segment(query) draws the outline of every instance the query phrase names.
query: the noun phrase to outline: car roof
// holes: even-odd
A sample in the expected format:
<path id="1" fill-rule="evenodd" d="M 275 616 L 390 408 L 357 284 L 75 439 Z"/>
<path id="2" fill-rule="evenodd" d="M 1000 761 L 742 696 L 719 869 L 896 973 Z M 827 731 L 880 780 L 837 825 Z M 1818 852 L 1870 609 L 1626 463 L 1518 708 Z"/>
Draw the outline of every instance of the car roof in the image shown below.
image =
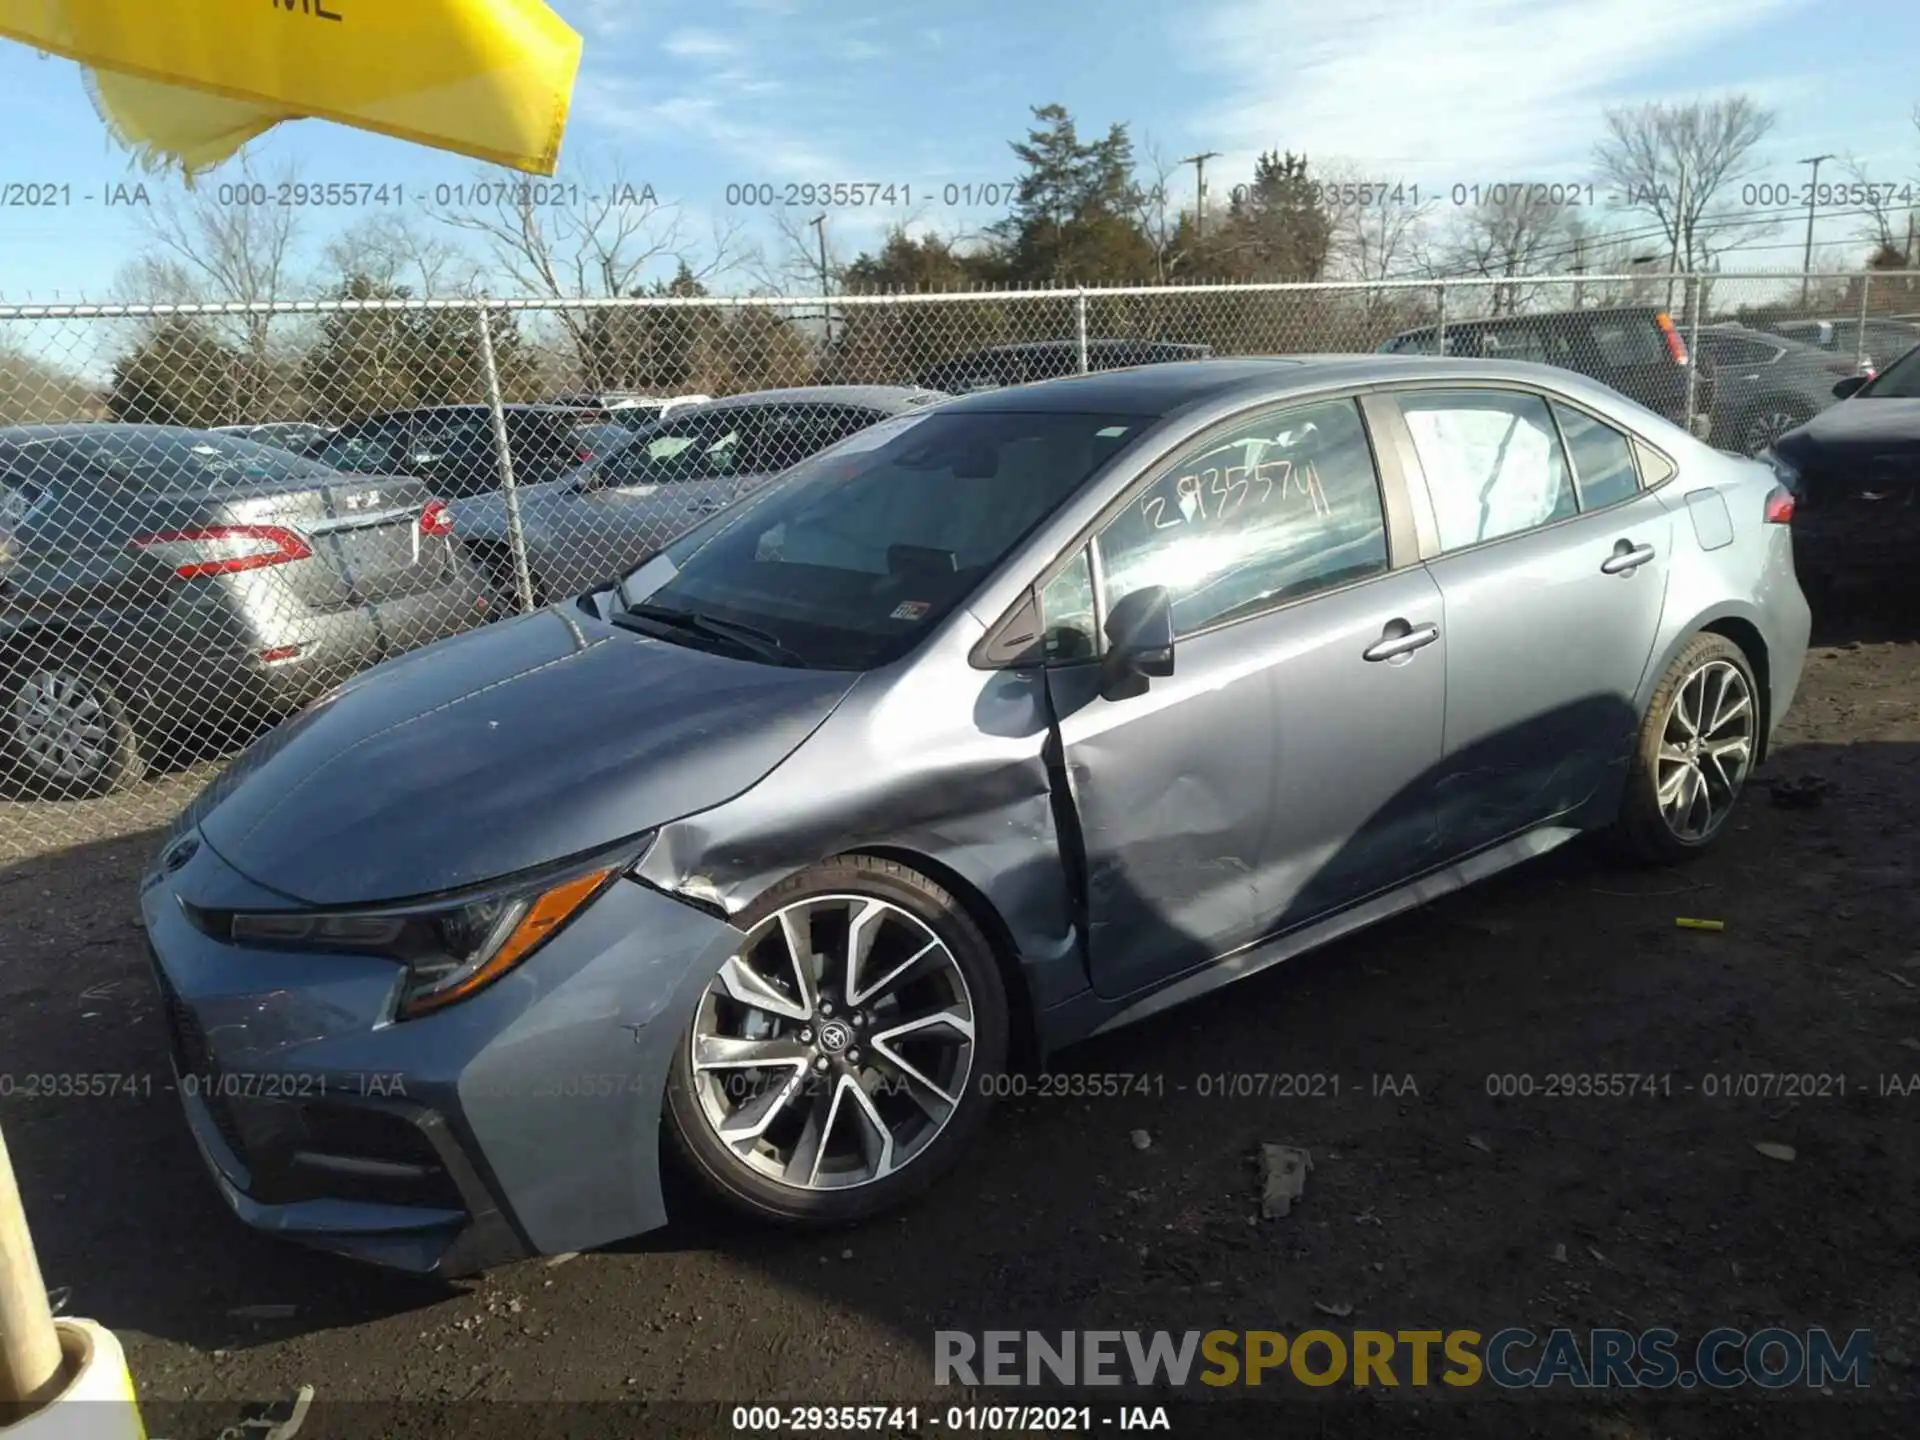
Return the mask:
<path id="1" fill-rule="evenodd" d="M 226 431 L 154 424 L 103 422 L 51 422 L 0 427 L 0 444 L 24 444 L 66 440 L 78 440 L 100 436 L 116 438 L 163 440 L 190 437 L 217 438 L 232 442 L 240 438 Z"/>
<path id="2" fill-rule="evenodd" d="M 944 397 L 944 393 L 919 387 L 872 385 L 826 385 L 762 390 L 717 398 L 698 407 L 699 414 L 730 409 L 782 404 L 842 404 L 886 410 L 910 409 Z"/>
<path id="3" fill-rule="evenodd" d="M 1553 311 L 1531 311 L 1524 314 L 1490 317 L 1447 319 L 1444 327 L 1449 331 L 1505 326 L 1533 321 L 1559 321 L 1570 317 L 1615 316 L 1635 317 L 1649 320 L 1665 311 L 1659 305 L 1635 305 L 1631 306 L 1595 306 Z M 1426 324 L 1400 332 L 1391 338 L 1431 333 L 1437 328 L 1437 324 Z"/>
<path id="4" fill-rule="evenodd" d="M 1558 367 L 1519 361 L 1477 360 L 1406 354 L 1336 353 L 1181 361 L 1071 376 L 981 392 L 945 402 L 942 412 L 1042 411 L 1167 417 L 1181 411 L 1219 402 L 1274 400 L 1339 388 L 1434 381 L 1503 380 L 1532 385 L 1545 384 L 1568 393 L 1618 398 L 1613 391 L 1577 373 Z"/>

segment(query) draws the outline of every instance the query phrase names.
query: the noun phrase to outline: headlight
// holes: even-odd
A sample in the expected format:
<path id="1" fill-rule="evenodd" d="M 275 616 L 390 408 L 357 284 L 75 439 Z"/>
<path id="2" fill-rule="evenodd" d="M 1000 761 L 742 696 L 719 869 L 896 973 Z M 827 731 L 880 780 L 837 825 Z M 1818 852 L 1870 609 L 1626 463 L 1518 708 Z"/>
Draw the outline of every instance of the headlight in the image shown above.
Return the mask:
<path id="1" fill-rule="evenodd" d="M 382 956 L 402 965 L 407 973 L 397 1015 L 403 1020 L 428 1013 L 477 993 L 525 961 L 590 903 L 625 869 L 632 850 L 624 850 L 619 861 L 603 856 L 589 867 L 500 885 L 468 899 L 386 911 L 239 913 L 228 916 L 227 937 L 237 944 Z"/>

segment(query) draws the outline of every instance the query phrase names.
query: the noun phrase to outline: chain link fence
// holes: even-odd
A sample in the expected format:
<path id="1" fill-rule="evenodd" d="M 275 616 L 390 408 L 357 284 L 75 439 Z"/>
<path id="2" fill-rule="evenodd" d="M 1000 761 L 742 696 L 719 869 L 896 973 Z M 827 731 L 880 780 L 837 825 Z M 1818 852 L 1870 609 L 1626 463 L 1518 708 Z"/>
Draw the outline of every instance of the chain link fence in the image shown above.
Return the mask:
<path id="1" fill-rule="evenodd" d="M 678 534 L 809 454 L 886 416 L 961 393 L 1088 371 L 1206 356 L 1393 350 L 1548 362 L 1591 374 L 1724 448 L 1750 454 L 1833 403 L 1836 381 L 1887 364 L 1920 340 L 1920 274 L 1515 277 L 1452 281 L 730 299 L 345 301 L 246 306 L 0 306 L 0 863 L 165 823 L 245 741 L 369 666 L 478 625 L 581 593 L 625 573 Z"/>

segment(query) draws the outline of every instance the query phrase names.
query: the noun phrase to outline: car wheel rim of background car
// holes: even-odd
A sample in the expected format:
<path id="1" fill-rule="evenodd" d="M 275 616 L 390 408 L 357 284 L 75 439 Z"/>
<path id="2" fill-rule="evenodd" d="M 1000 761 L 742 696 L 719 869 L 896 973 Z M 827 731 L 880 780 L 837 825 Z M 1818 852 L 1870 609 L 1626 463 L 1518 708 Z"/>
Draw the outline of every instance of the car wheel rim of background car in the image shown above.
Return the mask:
<path id="1" fill-rule="evenodd" d="M 1745 448 L 1750 453 L 1756 453 L 1770 445 L 1782 435 L 1797 427 L 1800 422 L 1797 416 L 1784 412 L 1773 412 L 1757 418 L 1748 431 Z"/>
<path id="2" fill-rule="evenodd" d="M 692 1083 L 704 1118 L 725 1150 L 762 1177 L 803 1190 L 844 1190 L 895 1175 L 926 1151 L 960 1108 L 971 1080 L 975 1040 L 973 996 L 954 953 L 929 925 L 899 906 L 872 897 L 840 894 L 809 897 L 784 907 L 755 926 L 706 991 L 690 1032 Z"/>
<path id="3" fill-rule="evenodd" d="M 1726 820 L 1753 763 L 1755 708 L 1749 683 L 1736 664 L 1716 659 L 1693 672 L 1680 686 L 1669 709 L 1661 737 L 1655 776 L 1660 812 L 1676 839 L 1697 844 L 1711 838 Z"/>
<path id="4" fill-rule="evenodd" d="M 99 693 L 83 677 L 44 668 L 29 675 L 14 696 L 11 709 L 15 739 L 27 762 L 47 777 L 81 786 L 106 770 L 112 763 L 114 741 L 112 723 Z"/>

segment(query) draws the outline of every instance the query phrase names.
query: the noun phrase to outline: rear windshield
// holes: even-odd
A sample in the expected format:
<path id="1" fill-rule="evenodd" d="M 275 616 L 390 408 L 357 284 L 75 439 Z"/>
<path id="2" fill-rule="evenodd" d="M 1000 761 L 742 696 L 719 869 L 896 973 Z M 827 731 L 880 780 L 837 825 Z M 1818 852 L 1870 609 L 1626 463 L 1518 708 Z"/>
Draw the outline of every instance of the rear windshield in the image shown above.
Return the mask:
<path id="1" fill-rule="evenodd" d="M 315 463 L 283 449 L 216 433 L 184 431 L 133 431 L 123 434 L 103 431 L 60 442 L 68 453 L 96 477 L 108 479 L 121 488 L 148 491 L 202 491 L 272 483 L 304 483 L 325 479 L 327 472 Z"/>

